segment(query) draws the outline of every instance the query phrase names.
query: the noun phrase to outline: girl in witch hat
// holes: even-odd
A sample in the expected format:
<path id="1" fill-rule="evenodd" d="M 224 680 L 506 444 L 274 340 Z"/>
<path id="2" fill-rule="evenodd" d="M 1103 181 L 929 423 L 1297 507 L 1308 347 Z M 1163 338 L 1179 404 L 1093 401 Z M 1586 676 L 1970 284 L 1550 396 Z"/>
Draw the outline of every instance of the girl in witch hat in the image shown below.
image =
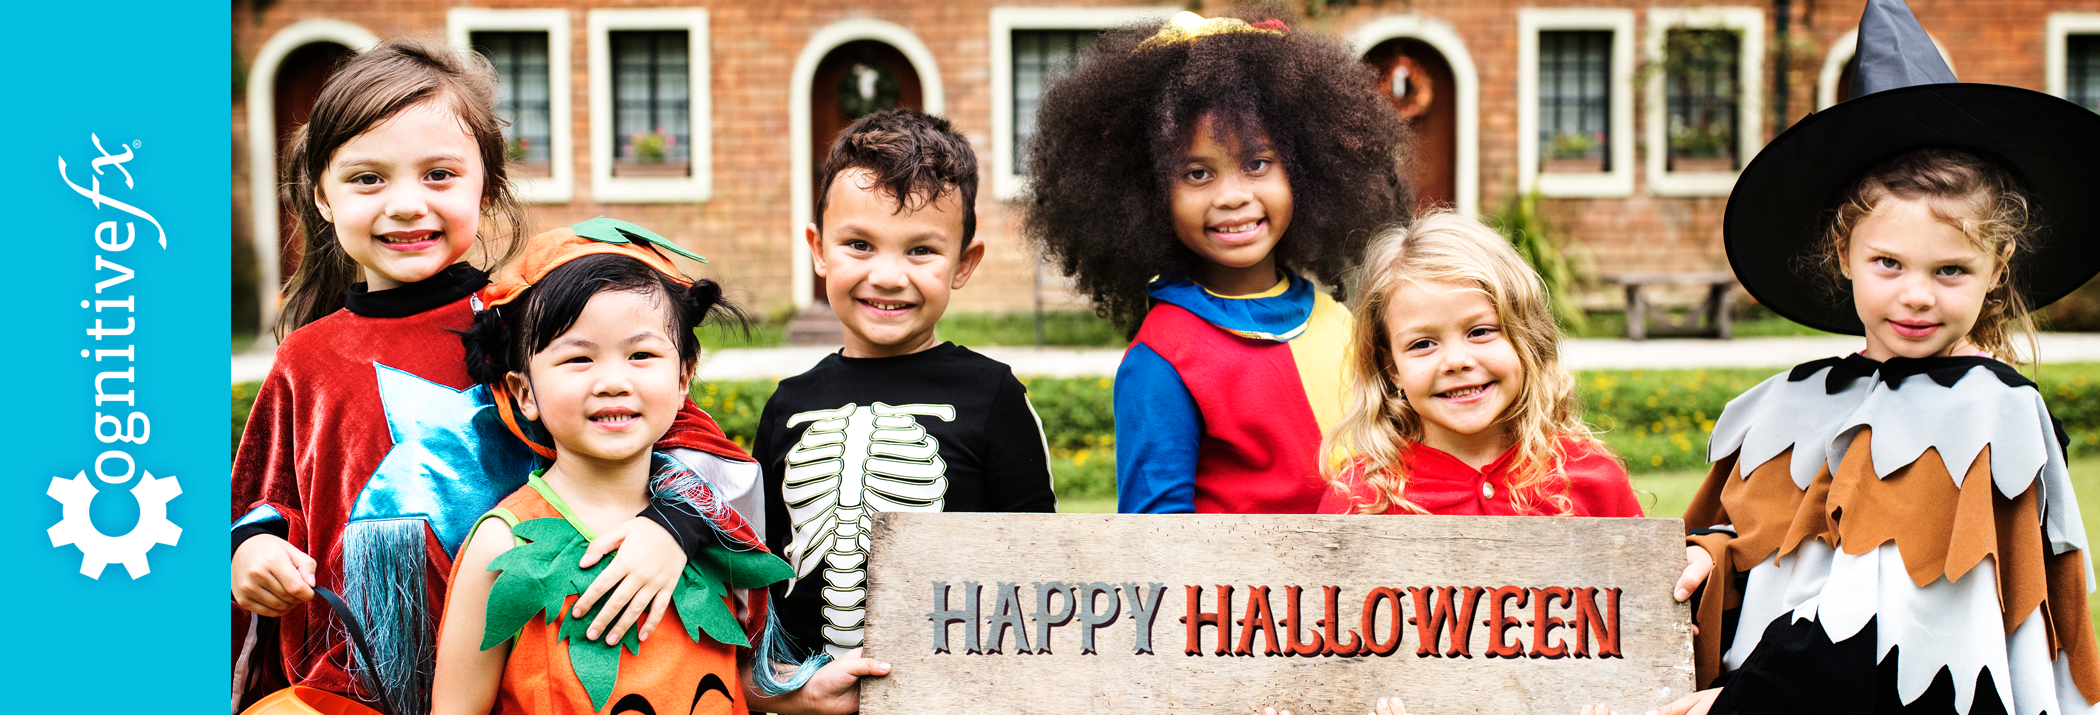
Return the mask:
<path id="1" fill-rule="evenodd" d="M 1902 0 L 1870 0 L 1860 25 L 1854 99 L 1803 120 L 1764 149 L 1738 179 L 1723 227 L 1731 265 L 1745 288 L 1779 314 L 1812 327 L 1865 337 L 1859 353 L 1811 362 L 1769 379 L 1731 402 L 1711 436 L 1712 471 L 1687 514 L 1692 562 L 1679 593 L 1699 590 L 1695 646 L 1699 692 L 1664 712 L 2077 712 L 2100 702 L 2100 668 L 2086 598 L 2094 583 L 2084 530 L 2066 468 L 2062 438 L 2033 382 L 2014 369 L 2032 358 L 2032 310 L 2068 294 L 2100 271 L 2100 206 L 2082 194 L 2092 166 L 2100 165 L 2100 116 L 2059 98 L 2012 87 L 1958 83 Z"/>

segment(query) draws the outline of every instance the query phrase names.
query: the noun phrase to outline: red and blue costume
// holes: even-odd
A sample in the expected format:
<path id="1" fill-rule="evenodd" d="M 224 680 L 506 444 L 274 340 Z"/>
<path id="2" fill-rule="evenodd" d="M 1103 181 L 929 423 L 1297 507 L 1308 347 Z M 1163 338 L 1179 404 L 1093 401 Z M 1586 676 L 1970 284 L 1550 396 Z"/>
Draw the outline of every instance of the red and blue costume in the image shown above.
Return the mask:
<path id="1" fill-rule="evenodd" d="M 1327 488 L 1316 459 L 1323 431 L 1340 417 L 1343 349 L 1352 325 L 1348 311 L 1301 276 L 1287 273 L 1274 289 L 1250 296 L 1220 296 L 1186 280 L 1157 281 L 1148 290 L 1155 302 L 1119 367 L 1115 383 L 1115 405 L 1119 512 L 1128 513 L 1313 513 Z"/>

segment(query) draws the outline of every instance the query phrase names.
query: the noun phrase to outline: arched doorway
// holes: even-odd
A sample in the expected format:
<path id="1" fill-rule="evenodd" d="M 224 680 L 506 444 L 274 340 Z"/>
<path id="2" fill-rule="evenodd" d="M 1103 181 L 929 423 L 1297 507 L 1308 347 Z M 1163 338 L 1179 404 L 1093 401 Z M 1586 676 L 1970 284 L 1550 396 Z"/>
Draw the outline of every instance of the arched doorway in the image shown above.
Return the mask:
<path id="1" fill-rule="evenodd" d="M 825 55 L 813 73 L 810 88 L 810 157 L 809 174 L 813 199 L 822 200 L 814 194 L 823 179 L 821 168 L 836 137 L 854 121 L 865 115 L 888 109 L 924 109 L 924 94 L 919 77 L 910 60 L 894 46 L 875 40 L 856 40 L 838 46 Z M 810 298 L 814 304 L 826 303 L 824 281 L 812 273 Z"/>
<path id="2" fill-rule="evenodd" d="M 1399 37 L 1383 41 L 1364 54 L 1363 59 L 1380 73 L 1377 88 L 1399 113 L 1412 135 L 1412 145 L 1404 168 L 1414 195 L 1414 209 L 1418 212 L 1432 207 L 1456 205 L 1458 196 L 1457 83 L 1451 63 L 1436 48 L 1417 38 Z"/>
<path id="3" fill-rule="evenodd" d="M 333 42 L 315 42 L 301 46 L 289 53 L 278 67 L 273 88 L 276 156 L 288 156 L 289 138 L 308 121 L 322 85 L 353 52 L 350 48 Z M 278 206 L 278 290 L 282 289 L 296 268 L 300 259 L 301 241 L 299 224 L 290 204 Z"/>

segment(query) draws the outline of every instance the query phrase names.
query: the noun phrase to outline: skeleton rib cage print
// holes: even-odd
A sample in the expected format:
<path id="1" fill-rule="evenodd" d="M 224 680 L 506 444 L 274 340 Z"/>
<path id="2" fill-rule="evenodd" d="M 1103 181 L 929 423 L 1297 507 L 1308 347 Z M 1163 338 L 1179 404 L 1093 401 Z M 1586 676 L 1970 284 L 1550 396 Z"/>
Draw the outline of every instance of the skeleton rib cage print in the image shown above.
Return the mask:
<path id="1" fill-rule="evenodd" d="M 948 481 L 939 443 L 916 419 L 922 416 L 953 423 L 956 409 L 951 405 L 911 404 L 894 406 L 877 402 L 867 405 L 849 403 L 838 408 L 797 413 L 786 422 L 789 429 L 809 424 L 787 455 L 783 494 L 793 527 L 792 539 L 783 554 L 795 570 L 797 580 L 808 577 L 820 563 L 824 566 L 822 599 L 826 650 L 837 656 L 861 645 L 865 615 L 865 566 L 872 511 L 943 512 Z"/>

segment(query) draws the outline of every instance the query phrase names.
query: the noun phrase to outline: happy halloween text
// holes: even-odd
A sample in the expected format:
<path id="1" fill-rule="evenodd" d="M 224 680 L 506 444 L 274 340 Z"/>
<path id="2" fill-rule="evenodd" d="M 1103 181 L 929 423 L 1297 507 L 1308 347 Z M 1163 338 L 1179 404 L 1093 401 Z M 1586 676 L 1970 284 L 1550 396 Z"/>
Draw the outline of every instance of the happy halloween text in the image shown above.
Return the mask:
<path id="1" fill-rule="evenodd" d="M 1134 629 L 1132 654 L 1154 655 L 1154 624 L 1170 591 L 1178 591 L 1181 628 L 1185 656 L 1386 657 L 1403 651 L 1404 642 L 1412 642 L 1415 657 L 1474 657 L 1474 626 L 1485 628 L 1486 644 L 1478 656 L 1513 659 L 1620 658 L 1620 588 L 1476 586 L 1376 587 L 1357 595 L 1338 586 L 1186 585 L 1173 590 L 1163 584 L 1033 582 L 1026 597 L 1020 583 L 963 581 L 958 588 L 943 580 L 932 582 L 933 653 L 966 655 L 1051 654 L 1059 629 L 1077 637 L 1080 654 L 1097 654 L 1097 631 L 1116 622 L 1126 610 Z M 961 643 L 950 641 L 959 626 Z"/>

